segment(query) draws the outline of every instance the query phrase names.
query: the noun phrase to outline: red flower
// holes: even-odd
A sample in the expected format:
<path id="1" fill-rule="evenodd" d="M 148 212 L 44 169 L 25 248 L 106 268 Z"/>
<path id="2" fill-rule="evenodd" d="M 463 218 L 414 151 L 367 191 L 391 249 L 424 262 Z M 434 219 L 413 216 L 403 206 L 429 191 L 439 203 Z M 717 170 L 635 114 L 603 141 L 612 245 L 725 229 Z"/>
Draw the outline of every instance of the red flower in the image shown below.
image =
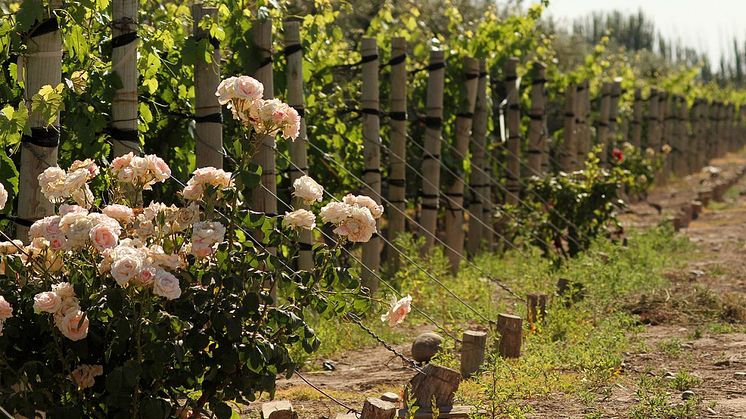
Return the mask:
<path id="1" fill-rule="evenodd" d="M 616 148 L 614 148 L 612 152 L 612 156 L 614 160 L 618 163 L 620 163 L 624 160 L 624 156 L 623 153 L 620 149 Z"/>

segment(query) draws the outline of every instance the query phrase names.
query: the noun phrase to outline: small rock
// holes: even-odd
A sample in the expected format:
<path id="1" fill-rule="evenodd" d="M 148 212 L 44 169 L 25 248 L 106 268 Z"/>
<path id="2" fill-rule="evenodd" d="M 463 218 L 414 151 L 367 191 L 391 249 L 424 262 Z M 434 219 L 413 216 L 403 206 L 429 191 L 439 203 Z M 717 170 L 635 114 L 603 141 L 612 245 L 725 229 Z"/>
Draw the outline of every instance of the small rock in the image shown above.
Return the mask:
<path id="1" fill-rule="evenodd" d="M 332 361 L 328 360 L 325 360 L 322 364 L 324 370 L 329 371 L 334 371 L 336 370 L 336 366 L 335 365 Z"/>
<path id="2" fill-rule="evenodd" d="M 693 345 L 690 343 L 682 343 L 681 346 L 681 348 L 688 349 L 693 349 Z"/>
<path id="3" fill-rule="evenodd" d="M 709 406 L 706 410 L 709 414 L 716 415 L 719 413 L 710 407 Z"/>
<path id="4" fill-rule="evenodd" d="M 435 333 L 427 332 L 429 333 L 424 333 L 416 337 L 412 345 L 411 351 L 413 359 L 418 362 L 428 362 L 434 355 L 440 351 L 443 338 Z"/>
<path id="5" fill-rule="evenodd" d="M 668 379 L 672 379 L 676 377 L 676 374 L 674 372 L 670 371 L 666 371 L 664 374 L 664 378 Z"/>
<path id="6" fill-rule="evenodd" d="M 397 403 L 400 401 L 400 397 L 396 393 L 390 392 L 386 392 L 379 398 L 382 400 L 393 403 Z"/>
<path id="7" fill-rule="evenodd" d="M 697 269 L 694 269 L 689 271 L 689 279 L 691 280 L 695 280 L 705 275 L 705 272 L 701 270 Z"/>
<path id="8" fill-rule="evenodd" d="M 687 390 L 683 392 L 681 397 L 682 397 L 683 400 L 688 400 L 694 397 L 695 395 L 695 393 L 694 392 L 690 390 Z"/>
<path id="9" fill-rule="evenodd" d="M 738 379 L 746 379 L 746 372 L 742 372 L 738 371 L 740 372 L 735 372 L 734 376 Z"/>
<path id="10" fill-rule="evenodd" d="M 728 366 L 732 363 L 731 362 L 729 359 L 723 359 L 725 360 L 720 360 L 715 362 L 713 365 L 716 366 Z"/>

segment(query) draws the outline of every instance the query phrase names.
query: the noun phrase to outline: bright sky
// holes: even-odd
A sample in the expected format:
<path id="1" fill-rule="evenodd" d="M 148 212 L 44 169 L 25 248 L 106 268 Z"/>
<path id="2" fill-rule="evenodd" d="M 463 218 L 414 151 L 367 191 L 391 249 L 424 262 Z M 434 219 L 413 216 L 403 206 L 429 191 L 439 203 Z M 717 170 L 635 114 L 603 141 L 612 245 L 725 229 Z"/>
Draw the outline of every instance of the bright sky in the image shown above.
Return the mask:
<path id="1" fill-rule="evenodd" d="M 746 38 L 746 0 L 579 0 L 550 0 L 547 14 L 559 19 L 563 22 L 571 22 L 573 17 L 586 15 L 593 11 L 603 10 L 607 11 L 616 10 L 627 12 L 635 12 L 641 8 L 649 18 L 653 19 L 658 30 L 670 39 L 680 37 L 685 44 L 701 51 L 706 51 L 710 57 L 713 67 L 717 67 L 721 54 L 725 51 L 726 58 L 732 56 L 732 39 L 735 34 L 740 40 L 739 44 L 742 49 Z"/>

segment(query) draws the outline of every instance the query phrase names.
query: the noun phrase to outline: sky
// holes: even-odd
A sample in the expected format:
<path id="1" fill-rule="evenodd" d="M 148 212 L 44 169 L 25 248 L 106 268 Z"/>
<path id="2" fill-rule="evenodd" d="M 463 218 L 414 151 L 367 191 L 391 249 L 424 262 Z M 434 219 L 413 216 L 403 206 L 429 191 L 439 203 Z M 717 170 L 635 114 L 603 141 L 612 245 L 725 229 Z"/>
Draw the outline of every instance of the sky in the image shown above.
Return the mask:
<path id="1" fill-rule="evenodd" d="M 659 31 L 670 39 L 680 37 L 686 45 L 693 47 L 708 54 L 714 67 L 717 65 L 724 50 L 727 58 L 732 54 L 732 39 L 735 34 L 740 40 L 739 45 L 743 48 L 746 37 L 746 0 L 578 0 L 551 0 L 546 13 L 569 24 L 574 17 L 586 15 L 592 11 L 607 10 L 605 11 L 618 10 L 629 12 L 635 12 L 641 8 L 647 16 L 653 19 Z"/>

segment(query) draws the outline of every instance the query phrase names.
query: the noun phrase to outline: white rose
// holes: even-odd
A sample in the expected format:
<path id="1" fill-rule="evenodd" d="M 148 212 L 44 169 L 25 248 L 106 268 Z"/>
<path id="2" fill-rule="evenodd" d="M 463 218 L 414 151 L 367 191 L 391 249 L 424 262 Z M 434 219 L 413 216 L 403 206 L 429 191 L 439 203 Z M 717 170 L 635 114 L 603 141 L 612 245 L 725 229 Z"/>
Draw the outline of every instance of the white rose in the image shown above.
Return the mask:
<path id="1" fill-rule="evenodd" d="M 8 197 L 8 193 L 2 183 L 0 183 L 0 210 L 4 209 L 6 205 Z"/>
<path id="2" fill-rule="evenodd" d="M 315 214 L 310 211 L 304 209 L 300 209 L 295 211 L 287 213 L 285 215 L 282 222 L 283 226 L 295 229 L 301 229 L 312 230 L 316 226 L 315 222 L 316 218 Z"/>
<path id="3" fill-rule="evenodd" d="M 116 220 L 122 224 L 126 224 L 131 222 L 134 217 L 134 211 L 129 207 L 125 205 L 117 204 L 113 204 L 107 206 L 103 208 L 102 212 L 106 215 Z"/>
<path id="4" fill-rule="evenodd" d="M 75 296 L 74 288 L 70 283 L 66 282 L 62 282 L 52 286 L 52 291 L 58 295 L 62 299 L 70 298 Z"/>
<path id="5" fill-rule="evenodd" d="M 320 209 L 320 215 L 323 222 L 332 224 L 337 225 L 347 219 L 351 215 L 352 206 L 348 205 L 343 202 L 331 202 Z"/>
<path id="6" fill-rule="evenodd" d="M 295 180 L 293 184 L 294 190 L 293 195 L 304 200 L 306 204 L 310 204 L 315 201 L 322 202 L 323 196 L 324 188 L 309 176 L 304 175 Z"/>
<path id="7" fill-rule="evenodd" d="M 124 255 L 114 260 L 111 265 L 111 275 L 120 286 L 124 286 L 139 273 L 142 262 L 140 258 L 130 255 Z"/>
<path id="8" fill-rule="evenodd" d="M 372 236 L 376 231 L 376 222 L 368 209 L 363 207 L 351 206 L 350 217 L 341 223 L 339 225 L 333 232 L 339 235 L 347 237 L 347 239 L 353 242 L 366 242 L 370 240 Z"/>
<path id="9" fill-rule="evenodd" d="M 381 217 L 384 211 L 383 206 L 378 204 L 371 198 L 367 196 L 363 195 L 357 195 L 347 194 L 343 199 L 344 202 L 350 205 L 354 205 L 366 208 L 370 211 L 373 218 L 377 219 Z"/>
<path id="10" fill-rule="evenodd" d="M 178 278 L 176 278 L 173 274 L 161 269 L 156 272 L 153 284 L 153 293 L 156 295 L 162 296 L 170 300 L 178 299 L 181 295 L 181 291 Z"/>

